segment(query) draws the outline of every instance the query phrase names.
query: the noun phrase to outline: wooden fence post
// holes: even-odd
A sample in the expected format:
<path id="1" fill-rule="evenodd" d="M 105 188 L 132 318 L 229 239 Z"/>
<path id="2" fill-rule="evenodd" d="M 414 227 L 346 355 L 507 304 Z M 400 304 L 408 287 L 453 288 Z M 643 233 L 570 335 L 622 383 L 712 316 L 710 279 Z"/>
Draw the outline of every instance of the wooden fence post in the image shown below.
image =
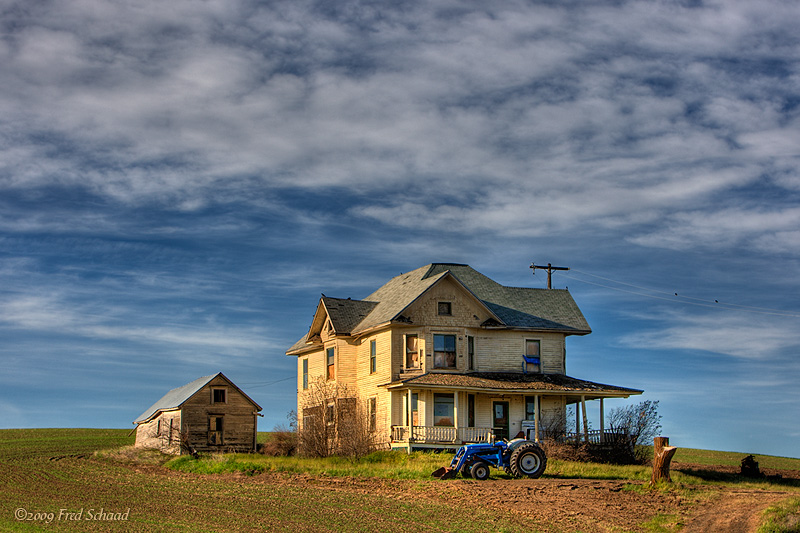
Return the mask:
<path id="1" fill-rule="evenodd" d="M 654 447 L 653 470 L 651 480 L 651 484 L 655 484 L 659 481 L 663 481 L 671 482 L 670 473 L 670 463 L 678 447 L 670 446 L 668 437 L 654 437 Z"/>

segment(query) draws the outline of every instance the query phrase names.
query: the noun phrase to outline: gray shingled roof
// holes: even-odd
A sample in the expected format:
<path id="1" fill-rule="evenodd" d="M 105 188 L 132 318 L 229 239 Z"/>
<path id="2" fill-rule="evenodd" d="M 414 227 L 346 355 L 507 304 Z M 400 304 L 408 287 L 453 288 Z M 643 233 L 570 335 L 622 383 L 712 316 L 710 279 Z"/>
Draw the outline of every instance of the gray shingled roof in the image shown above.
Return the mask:
<path id="1" fill-rule="evenodd" d="M 466 388 L 483 390 L 502 391 L 546 391 L 603 396 L 624 397 L 641 394 L 642 390 L 628 388 L 604 384 L 583 380 L 560 374 L 530 374 L 487 372 L 476 372 L 467 374 L 443 373 L 427 373 L 403 379 L 389 384 L 389 388 L 422 387 L 430 386 L 437 387 Z"/>
<path id="2" fill-rule="evenodd" d="M 553 329 L 581 334 L 591 333 L 591 329 L 570 294 L 567 290 L 506 287 L 490 279 L 467 265 L 449 264 L 432 264 L 426 276 L 436 275 L 445 270 L 450 272 L 475 294 L 492 312 L 500 318 L 506 327 L 541 329 Z"/>
<path id="3" fill-rule="evenodd" d="M 568 291 L 562 290 L 507 287 L 499 284 L 465 264 L 433 263 L 395 277 L 363 300 L 340 299 L 323 296 L 322 300 L 338 334 L 357 334 L 400 318 L 403 311 L 433 285 L 448 275 L 452 276 L 479 300 L 498 318 L 496 327 L 549 330 L 581 335 L 590 333 L 591 329 Z M 289 349 L 288 353 L 305 348 L 308 339 L 304 336 Z"/>
<path id="4" fill-rule="evenodd" d="M 179 408 L 189 399 L 214 379 L 219 376 L 223 377 L 228 383 L 234 387 L 256 406 L 259 412 L 262 408 L 239 389 L 223 374 L 220 372 L 217 374 L 201 377 L 187 384 L 169 391 L 160 399 L 154 404 L 142 413 L 133 423 L 138 424 L 145 422 L 161 411 L 167 411 Z"/>
<path id="5" fill-rule="evenodd" d="M 377 302 L 362 300 L 341 299 L 323 296 L 322 301 L 328 313 L 330 319 L 337 334 L 349 335 L 357 325 L 363 321 L 378 304 Z"/>

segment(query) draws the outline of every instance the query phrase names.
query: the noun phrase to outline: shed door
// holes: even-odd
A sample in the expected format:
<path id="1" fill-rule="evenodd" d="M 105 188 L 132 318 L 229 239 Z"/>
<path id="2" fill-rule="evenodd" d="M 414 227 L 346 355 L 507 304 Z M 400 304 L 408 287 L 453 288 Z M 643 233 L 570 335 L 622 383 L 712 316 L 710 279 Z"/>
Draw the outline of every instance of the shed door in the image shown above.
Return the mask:
<path id="1" fill-rule="evenodd" d="M 208 443 L 211 445 L 223 445 L 223 415 L 210 415 L 209 420 Z"/>

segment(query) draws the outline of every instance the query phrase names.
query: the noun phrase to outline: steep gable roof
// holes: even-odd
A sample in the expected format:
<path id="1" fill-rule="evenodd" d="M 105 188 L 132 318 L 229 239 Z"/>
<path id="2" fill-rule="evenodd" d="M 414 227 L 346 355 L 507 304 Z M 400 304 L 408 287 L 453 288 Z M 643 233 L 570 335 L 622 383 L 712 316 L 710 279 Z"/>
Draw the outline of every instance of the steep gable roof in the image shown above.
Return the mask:
<path id="1" fill-rule="evenodd" d="M 336 333 L 347 335 L 351 333 L 371 312 L 379 303 L 367 300 L 358 300 L 334 298 L 323 296 L 321 300 L 327 312 Z"/>
<path id="2" fill-rule="evenodd" d="M 452 275 L 450 271 L 446 269 L 433 274 L 430 273 L 430 264 L 392 279 L 376 291 L 367 297 L 366 300 L 379 302 L 373 310 L 353 331 L 355 333 L 362 332 L 399 318 L 404 310 L 406 309 L 429 289 L 447 277 Z M 456 282 L 480 304 L 486 306 L 460 279 L 455 278 Z M 492 309 L 486 308 L 491 313 Z"/>
<path id="3" fill-rule="evenodd" d="M 521 287 L 506 287 L 494 281 L 467 265 L 451 264 L 432 264 L 426 275 L 436 275 L 445 269 L 449 271 L 474 293 L 480 299 L 502 320 L 502 325 L 513 328 L 532 329 L 549 329 L 578 334 L 589 334 L 591 329 L 568 290 L 527 288 Z"/>
<path id="4" fill-rule="evenodd" d="M 214 379 L 220 376 L 243 395 L 246 398 L 260 411 L 261 407 L 251 399 L 226 377 L 220 372 L 217 374 L 201 377 L 187 384 L 169 391 L 160 399 L 141 414 L 133 423 L 138 424 L 148 421 L 160 412 L 178 409 L 188 400 L 207 385 Z"/>
<path id="5" fill-rule="evenodd" d="M 494 281 L 467 265 L 450 263 L 432 263 L 393 278 L 363 300 L 337 299 L 323 296 L 320 305 L 325 307 L 338 334 L 355 335 L 394 321 L 402 320 L 402 312 L 433 286 L 449 275 L 493 315 L 486 327 L 548 330 L 580 335 L 590 333 L 591 329 L 568 291 L 564 290 L 506 287 Z M 291 354 L 308 347 L 316 328 L 314 324 L 308 334 L 296 342 L 287 352 Z M 315 325 L 318 320 L 319 311 L 315 317 Z"/>

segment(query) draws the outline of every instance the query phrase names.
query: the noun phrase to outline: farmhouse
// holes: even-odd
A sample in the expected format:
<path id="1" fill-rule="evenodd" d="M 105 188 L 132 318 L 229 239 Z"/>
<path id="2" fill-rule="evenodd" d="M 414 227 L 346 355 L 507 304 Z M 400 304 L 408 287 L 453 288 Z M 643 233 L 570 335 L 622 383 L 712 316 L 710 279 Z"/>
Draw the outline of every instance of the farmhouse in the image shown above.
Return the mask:
<path id="1" fill-rule="evenodd" d="M 247 452 L 255 451 L 257 440 L 257 417 L 262 408 L 257 404 L 221 373 L 205 376 L 170 391 L 138 417 L 133 423 L 137 425 L 135 447 L 159 449 L 173 454 L 185 453 L 191 449 L 200 452 L 224 451 Z"/>
<path id="2" fill-rule="evenodd" d="M 591 333 L 589 325 L 567 290 L 505 287 L 466 265 L 434 263 L 395 277 L 361 301 L 321 296 L 308 332 L 285 353 L 298 360 L 298 428 L 321 419 L 328 425 L 335 425 L 338 418 L 356 412 L 346 404 L 357 398 L 366 405 L 367 425 L 380 442 L 407 449 L 454 447 L 464 443 L 512 437 L 521 432 L 536 440 L 566 434 L 567 406 L 576 405 L 576 434 L 585 439 L 603 439 L 602 416 L 599 430 L 590 436 L 586 416 L 586 401 L 602 400 L 641 394 L 641 390 L 597 383 L 566 375 L 566 337 Z M 315 389 L 322 383 L 349 397 L 327 398 L 325 406 L 316 405 Z"/>

